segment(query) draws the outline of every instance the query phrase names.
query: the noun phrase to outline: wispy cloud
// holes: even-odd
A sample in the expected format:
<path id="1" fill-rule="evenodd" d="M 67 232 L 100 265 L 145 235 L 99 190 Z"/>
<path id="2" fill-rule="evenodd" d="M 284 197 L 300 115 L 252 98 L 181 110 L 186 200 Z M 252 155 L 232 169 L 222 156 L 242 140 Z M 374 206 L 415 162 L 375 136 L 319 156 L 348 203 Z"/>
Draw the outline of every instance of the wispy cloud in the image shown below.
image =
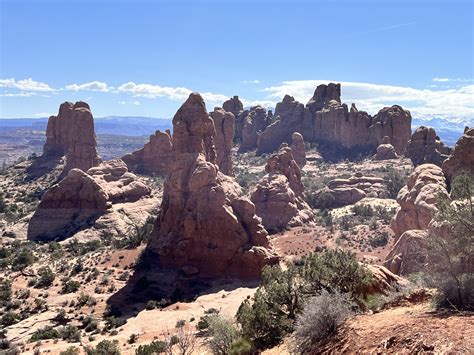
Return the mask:
<path id="1" fill-rule="evenodd" d="M 4 93 L 0 94 L 0 96 L 7 97 L 26 97 L 37 96 L 37 93 L 35 92 L 19 92 L 17 93 Z"/>
<path id="2" fill-rule="evenodd" d="M 51 91 L 55 91 L 48 84 L 41 82 L 35 81 L 30 78 L 17 81 L 14 77 L 9 79 L 0 79 L 0 87 L 3 87 L 28 91 L 40 91 L 44 92 Z"/>
<path id="3" fill-rule="evenodd" d="M 132 104 L 136 106 L 140 106 L 141 105 L 140 101 L 133 101 Z"/>
<path id="4" fill-rule="evenodd" d="M 90 82 L 82 84 L 71 84 L 66 86 L 64 90 L 79 91 L 94 91 L 107 92 L 111 90 L 112 88 L 107 85 L 106 83 L 97 81 L 92 81 L 94 82 Z"/>
<path id="5" fill-rule="evenodd" d="M 460 83 L 474 82 L 474 79 L 470 78 L 456 78 L 440 77 L 436 77 L 432 79 L 432 81 L 437 82 L 462 82 Z"/>
<path id="6" fill-rule="evenodd" d="M 53 114 L 52 113 L 42 112 L 38 113 L 35 113 L 34 116 L 37 117 L 41 118 L 44 117 L 49 117 Z"/>
<path id="7" fill-rule="evenodd" d="M 416 24 L 417 23 L 413 21 L 413 22 L 402 23 L 388 26 L 379 28 L 373 31 L 376 32 L 386 31 L 403 27 L 411 26 Z"/>
<path id="8" fill-rule="evenodd" d="M 243 83 L 246 84 L 258 84 L 261 82 L 258 80 L 244 80 Z"/>

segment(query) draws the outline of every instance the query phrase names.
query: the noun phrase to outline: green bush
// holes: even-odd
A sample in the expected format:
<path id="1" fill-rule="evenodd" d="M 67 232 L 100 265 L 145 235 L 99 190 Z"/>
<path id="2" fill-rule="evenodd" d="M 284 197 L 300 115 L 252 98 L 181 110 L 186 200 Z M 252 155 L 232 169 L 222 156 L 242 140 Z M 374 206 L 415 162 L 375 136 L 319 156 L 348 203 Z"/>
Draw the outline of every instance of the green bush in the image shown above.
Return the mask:
<path id="1" fill-rule="evenodd" d="M 10 301 L 11 299 L 12 294 L 11 281 L 7 279 L 3 279 L 0 283 L 0 304 L 3 303 Z"/>
<path id="2" fill-rule="evenodd" d="M 99 342 L 95 348 L 88 346 L 87 345 L 84 349 L 87 355 L 120 355 L 120 351 L 118 346 L 118 342 L 117 340 L 111 341 L 107 340 L 103 340 Z"/>
<path id="3" fill-rule="evenodd" d="M 31 342 L 34 342 L 42 340 L 51 339 L 56 339 L 60 337 L 58 331 L 50 326 L 46 326 L 43 328 L 41 328 L 35 331 L 32 335 L 30 339 Z"/>
<path id="4" fill-rule="evenodd" d="M 28 266 L 33 264 L 36 260 L 36 259 L 31 251 L 25 248 L 23 248 L 17 253 L 13 256 L 11 263 L 12 269 L 15 271 L 20 271 L 24 269 Z"/>
<path id="5" fill-rule="evenodd" d="M 210 338 L 208 341 L 208 345 L 213 353 L 214 354 L 224 355 L 229 354 L 232 344 L 239 338 L 239 334 L 238 330 L 232 320 L 223 317 L 217 314 L 210 316 L 208 322 L 209 326 L 208 327 Z"/>
<path id="6" fill-rule="evenodd" d="M 18 319 L 17 314 L 11 311 L 6 311 L 8 312 L 4 313 L 0 320 L 0 324 L 5 327 L 12 325 L 18 322 Z"/>
<path id="7" fill-rule="evenodd" d="M 306 200 L 310 207 L 323 210 L 331 208 L 333 206 L 335 199 L 331 192 L 325 190 L 321 190 L 321 191 L 311 193 L 307 192 L 306 195 Z"/>
<path id="8" fill-rule="evenodd" d="M 400 173 L 400 171 L 391 167 L 387 169 L 387 173 L 384 177 L 384 182 L 389 193 L 389 197 L 393 199 L 396 199 L 399 191 L 405 185 L 406 181 L 406 177 Z"/>
<path id="9" fill-rule="evenodd" d="M 254 353 L 252 344 L 246 339 L 241 337 L 239 338 L 233 342 L 229 350 L 229 355 L 249 355 Z"/>
<path id="10" fill-rule="evenodd" d="M 135 354 L 138 355 L 151 355 L 163 353 L 167 352 L 169 348 L 169 345 L 165 341 L 155 340 L 150 343 L 151 344 L 141 345 L 136 349 Z"/>
<path id="11" fill-rule="evenodd" d="M 76 347 L 72 346 L 70 347 L 69 347 L 65 350 L 60 352 L 59 354 L 62 355 L 79 355 L 80 353 L 80 349 Z"/>
<path id="12" fill-rule="evenodd" d="M 47 266 L 43 266 L 45 267 L 41 267 L 38 271 L 38 277 L 39 277 L 36 284 L 36 287 L 41 288 L 45 287 L 49 287 L 53 282 L 55 278 L 55 276 L 51 269 Z"/>
<path id="13" fill-rule="evenodd" d="M 77 281 L 72 280 L 68 280 L 63 284 L 62 289 L 62 293 L 65 294 L 76 292 L 80 287 L 80 283 Z"/>

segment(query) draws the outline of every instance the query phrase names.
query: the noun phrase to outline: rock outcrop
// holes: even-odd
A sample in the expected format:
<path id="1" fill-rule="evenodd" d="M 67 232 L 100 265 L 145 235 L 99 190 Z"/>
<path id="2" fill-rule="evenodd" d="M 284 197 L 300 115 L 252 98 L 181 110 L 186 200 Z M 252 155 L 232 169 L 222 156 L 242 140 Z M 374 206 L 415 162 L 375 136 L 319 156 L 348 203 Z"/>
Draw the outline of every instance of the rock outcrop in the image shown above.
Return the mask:
<path id="1" fill-rule="evenodd" d="M 215 131 L 213 122 L 206 110 L 204 101 L 198 93 L 192 93 L 173 118 L 173 157 L 169 174 L 164 183 L 164 193 L 159 218 L 148 245 L 149 251 L 158 255 L 161 267 L 177 269 L 189 276 L 202 277 L 218 277 L 227 276 L 247 278 L 259 277 L 263 265 L 279 262 L 277 256 L 271 252 L 267 234 L 255 212 L 255 206 L 247 199 L 243 197 L 239 186 L 232 178 L 222 174 L 216 164 L 215 140 Z"/>
<path id="2" fill-rule="evenodd" d="M 268 160 L 265 170 L 267 174 L 260 180 L 251 194 L 251 200 L 255 205 L 258 216 L 262 218 L 263 224 L 267 230 L 276 231 L 289 226 L 299 226 L 307 223 L 313 221 L 313 214 L 311 209 L 304 200 L 304 188 L 302 183 L 300 170 L 293 157 L 291 148 L 284 144 L 277 153 L 271 156 Z"/>
<path id="3" fill-rule="evenodd" d="M 398 193 L 397 200 L 400 206 L 397 211 L 391 223 L 391 227 L 397 238 L 405 232 L 409 230 L 423 230 L 427 228 L 434 214 L 437 210 L 436 204 L 440 195 L 449 198 L 444 175 L 440 167 L 432 164 L 424 164 L 417 167 L 408 178 L 407 183 Z"/>
<path id="4" fill-rule="evenodd" d="M 271 118 L 268 114 L 266 109 L 260 106 L 252 107 L 244 119 L 243 123 L 241 144 L 239 148 L 239 152 L 244 152 L 255 149 L 257 146 L 258 141 L 261 134 L 266 128 L 270 122 Z"/>
<path id="5" fill-rule="evenodd" d="M 316 194 L 328 194 L 333 197 L 330 199 L 332 200 L 331 207 L 339 207 L 354 204 L 366 197 L 371 197 L 386 198 L 388 195 L 383 178 L 371 176 L 363 176 L 362 173 L 356 173 L 355 175 L 347 179 L 335 179 L 328 182 L 326 188 L 316 192 Z"/>
<path id="6" fill-rule="evenodd" d="M 331 84 L 318 86 L 306 106 L 296 101 L 293 97 L 286 95 L 276 107 L 274 122 L 263 131 L 259 138 L 257 149 L 257 154 L 269 153 L 275 151 L 282 142 L 290 143 L 292 133 L 296 131 L 302 134 L 306 141 L 321 143 L 321 148 L 335 153 L 339 152 L 339 156 L 357 156 L 357 154 L 374 153 L 377 146 L 381 144 L 386 135 L 389 139 L 397 154 L 403 154 L 411 134 L 411 116 L 409 112 L 396 105 L 382 109 L 373 117 L 363 111 L 359 111 L 353 103 L 349 111 L 347 104 L 342 104 L 340 97 L 341 89 L 340 84 L 329 83 Z"/>
<path id="7" fill-rule="evenodd" d="M 364 287 L 361 291 L 364 295 L 377 294 L 386 294 L 392 291 L 396 291 L 404 286 L 408 285 L 408 280 L 405 279 L 395 274 L 385 267 L 380 265 L 365 265 L 372 275 L 372 279 L 370 283 Z"/>
<path id="8" fill-rule="evenodd" d="M 46 141 L 43 150 L 43 157 L 51 157 L 66 156 L 66 164 L 64 170 L 64 174 L 72 169 L 77 168 L 86 171 L 90 168 L 98 165 L 100 161 L 96 148 L 97 145 L 94 130 L 94 123 L 92 114 L 89 106 L 87 103 L 79 101 L 74 104 L 70 102 L 66 102 L 60 105 L 58 116 L 52 116 L 49 118 L 46 132 Z"/>
<path id="9" fill-rule="evenodd" d="M 303 137 L 300 133 L 296 132 L 295 131 L 292 135 L 292 142 L 290 147 L 291 147 L 293 155 L 295 161 L 301 169 L 306 165 L 306 156 L 305 145 Z"/>
<path id="10" fill-rule="evenodd" d="M 432 164 L 440 166 L 448 157 L 451 151 L 451 149 L 443 144 L 433 128 L 422 126 L 416 129 L 408 143 L 405 155 L 410 158 L 415 167 L 422 164 Z"/>
<path id="11" fill-rule="evenodd" d="M 129 170 L 140 174 L 157 175 L 164 175 L 168 173 L 169 168 L 171 161 L 172 142 L 170 130 L 163 132 L 157 130 L 154 134 L 150 136 L 149 142 L 146 143 L 143 148 L 122 157 L 122 159 L 126 164 Z"/>
<path id="12" fill-rule="evenodd" d="M 377 147 L 376 153 L 374 157 L 374 160 L 385 160 L 395 159 L 399 158 L 392 144 L 390 144 L 390 139 L 386 135 L 383 140 L 381 144 Z"/>
<path id="13" fill-rule="evenodd" d="M 233 114 L 221 108 L 215 108 L 213 112 L 209 112 L 214 124 L 216 133 L 215 138 L 216 154 L 216 162 L 221 172 L 227 175 L 232 175 L 232 166 L 231 151 L 233 144 L 235 124 L 235 118 Z"/>
<path id="14" fill-rule="evenodd" d="M 119 159 L 116 159 L 90 169 L 86 173 L 79 169 L 72 169 L 65 178 L 45 192 L 37 209 L 29 223 L 27 236 L 29 240 L 40 241 L 63 240 L 73 235 L 79 231 L 91 227 L 97 219 L 111 210 L 113 204 L 120 203 L 134 202 L 150 194 L 150 189 L 142 183 L 136 180 L 136 176 L 128 171 L 124 162 Z"/>
<path id="15" fill-rule="evenodd" d="M 474 128 L 466 128 L 464 133 L 457 142 L 450 156 L 442 165 L 442 169 L 447 179 L 449 185 L 456 176 L 464 172 L 469 174 L 474 178 Z"/>
<path id="16" fill-rule="evenodd" d="M 235 97 L 231 98 L 223 103 L 222 107 L 225 111 L 233 114 L 235 118 L 235 123 L 234 138 L 241 140 L 242 138 L 242 131 L 244 123 L 244 120 L 248 113 L 248 111 L 244 111 L 243 104 L 240 100 L 238 96 L 233 96 Z"/>
<path id="17" fill-rule="evenodd" d="M 400 236 L 390 252 L 387 256 L 384 262 L 384 266 L 392 272 L 401 275 L 407 275 L 411 273 L 422 271 L 428 261 L 427 252 L 427 243 L 426 238 L 429 233 L 425 230 L 407 230 Z"/>

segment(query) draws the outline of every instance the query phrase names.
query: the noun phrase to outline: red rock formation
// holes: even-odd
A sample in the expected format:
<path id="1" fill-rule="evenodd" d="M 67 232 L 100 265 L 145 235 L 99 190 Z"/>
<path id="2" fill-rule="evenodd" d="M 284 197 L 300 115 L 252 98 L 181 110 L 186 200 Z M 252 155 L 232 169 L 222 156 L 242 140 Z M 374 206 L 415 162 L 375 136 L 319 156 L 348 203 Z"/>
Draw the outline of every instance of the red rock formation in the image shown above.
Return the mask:
<path id="1" fill-rule="evenodd" d="M 61 182 L 53 186 L 43 194 L 39 205 L 28 225 L 28 239 L 44 241 L 57 240 L 63 240 L 73 235 L 80 230 L 90 227 L 96 219 L 108 212 L 113 203 L 134 202 L 150 194 L 150 189 L 142 183 L 136 180 L 136 176 L 128 171 L 124 162 L 118 159 L 101 164 L 100 166 L 89 169 L 86 173 L 79 169 L 72 169 Z"/>
<path id="2" fill-rule="evenodd" d="M 277 257 L 270 251 L 267 234 L 255 212 L 255 206 L 247 199 L 242 197 L 239 185 L 231 178 L 221 173 L 216 164 L 216 155 L 214 143 L 215 133 L 214 125 L 206 110 L 202 97 L 196 93 L 192 93 L 173 118 L 173 158 L 168 176 L 165 181 L 163 199 L 158 221 L 147 248 L 159 256 L 159 261 L 163 267 L 177 268 L 188 275 L 207 277 L 233 276 L 238 277 L 258 277 L 264 265 L 277 262 Z"/>
<path id="3" fill-rule="evenodd" d="M 235 122 L 235 118 L 233 114 L 221 108 L 215 108 L 213 112 L 210 113 L 211 118 L 213 119 L 216 132 L 215 141 L 217 154 L 216 161 L 220 171 L 227 175 L 232 175 L 232 162 L 231 151 L 233 144 Z"/>
<path id="4" fill-rule="evenodd" d="M 150 140 L 145 144 L 143 148 L 132 153 L 122 157 L 122 159 L 127 165 L 129 170 L 139 173 L 153 175 L 164 175 L 168 173 L 169 167 L 171 162 L 172 140 L 170 131 L 162 132 L 158 129 L 154 134 L 150 136 Z"/>
<path id="5" fill-rule="evenodd" d="M 466 128 L 464 133 L 457 142 L 450 156 L 442 165 L 442 169 L 446 177 L 449 184 L 451 183 L 454 178 L 463 172 L 469 173 L 474 178 L 474 128 Z"/>
<path id="6" fill-rule="evenodd" d="M 391 226 L 397 237 L 409 230 L 423 230 L 427 228 L 434 214 L 437 210 L 436 206 L 440 195 L 449 198 L 446 185 L 445 178 L 442 171 L 438 166 L 431 164 L 424 164 L 417 167 L 412 174 L 408 177 L 407 184 L 398 192 L 397 201 L 400 205 L 391 223 Z"/>
<path id="7" fill-rule="evenodd" d="M 251 195 L 251 200 L 256 206 L 257 215 L 262 218 L 263 224 L 266 229 L 274 231 L 282 228 L 303 225 L 313 220 L 313 214 L 311 209 L 303 199 L 304 189 L 301 179 L 301 174 L 298 166 L 293 158 L 292 151 L 286 144 L 283 144 L 278 153 L 271 156 L 268 160 L 265 170 L 267 174 L 262 178 L 256 186 Z"/>
<path id="8" fill-rule="evenodd" d="M 64 169 L 64 174 L 73 168 L 77 168 L 86 171 L 90 168 L 99 164 L 100 160 L 96 148 L 97 145 L 94 130 L 94 123 L 92 114 L 88 103 L 78 101 L 74 104 L 67 102 L 60 105 L 58 116 L 52 116 L 49 118 L 46 132 L 46 141 L 43 150 L 43 156 L 66 156 L 66 165 Z"/>
<path id="9" fill-rule="evenodd" d="M 235 127 L 234 138 L 242 139 L 242 131 L 244 123 L 244 120 L 248 113 L 248 111 L 244 111 L 242 102 L 240 101 L 238 96 L 235 96 L 224 102 L 222 106 L 225 111 L 233 114 L 235 118 Z"/>
<path id="10" fill-rule="evenodd" d="M 400 236 L 390 252 L 387 256 L 384 262 L 384 266 L 388 268 L 393 273 L 401 275 L 406 275 L 423 270 L 428 260 L 427 253 L 427 243 L 426 238 L 428 234 L 426 230 L 407 230 Z"/>
<path id="11" fill-rule="evenodd" d="M 295 131 L 292 135 L 292 142 L 290 147 L 291 147 L 293 155 L 295 161 L 301 169 L 306 165 L 306 156 L 305 145 L 303 137 L 300 133 L 296 132 Z"/>
<path id="12" fill-rule="evenodd" d="M 267 113 L 266 109 L 260 106 L 256 106 L 251 109 L 245 118 L 243 122 L 242 137 L 241 144 L 239 148 L 239 152 L 244 152 L 255 149 L 257 146 L 259 136 L 267 127 L 271 120 Z"/>
<path id="13" fill-rule="evenodd" d="M 405 155 L 413 161 L 414 167 L 423 164 L 434 164 L 440 166 L 446 160 L 452 150 L 443 144 L 433 128 L 422 126 L 416 129 L 408 143 Z"/>
<path id="14" fill-rule="evenodd" d="M 386 136 L 378 147 L 376 153 L 374 157 L 374 160 L 385 160 L 396 159 L 399 157 L 398 156 L 392 144 L 390 144 L 390 138 Z"/>

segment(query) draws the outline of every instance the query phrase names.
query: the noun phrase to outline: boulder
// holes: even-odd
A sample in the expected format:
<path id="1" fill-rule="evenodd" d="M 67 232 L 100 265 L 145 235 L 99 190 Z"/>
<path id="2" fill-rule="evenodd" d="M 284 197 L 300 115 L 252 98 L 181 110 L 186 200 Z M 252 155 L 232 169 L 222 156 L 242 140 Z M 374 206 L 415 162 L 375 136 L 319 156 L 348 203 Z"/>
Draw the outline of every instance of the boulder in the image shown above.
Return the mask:
<path id="1" fill-rule="evenodd" d="M 209 113 L 214 123 L 216 133 L 215 140 L 216 152 L 217 150 L 216 162 L 221 172 L 227 175 L 232 175 L 232 163 L 231 150 L 233 145 L 235 121 L 235 117 L 231 112 L 227 112 L 221 108 L 215 108 L 213 112 Z"/>
<path id="2" fill-rule="evenodd" d="M 408 285 L 409 281 L 395 274 L 385 267 L 380 265 L 365 265 L 372 275 L 372 280 L 370 284 L 366 285 L 362 291 L 363 295 L 378 294 L 387 294 L 391 291 L 396 291 L 400 289 L 404 286 Z"/>
<path id="3" fill-rule="evenodd" d="M 313 221 L 313 214 L 311 209 L 304 200 L 304 188 L 302 183 L 300 170 L 293 157 L 291 148 L 284 144 L 277 153 L 271 156 L 268 160 L 265 170 L 267 174 L 261 179 L 251 193 L 251 200 L 256 206 L 257 215 L 262 218 L 263 224 L 267 230 L 276 231 L 283 228 L 303 225 Z"/>
<path id="4" fill-rule="evenodd" d="M 466 128 L 464 133 L 457 142 L 451 154 L 448 158 L 442 165 L 442 169 L 447 179 L 449 185 L 455 177 L 463 172 L 467 173 L 474 177 L 474 128 Z"/>
<path id="5" fill-rule="evenodd" d="M 154 134 L 150 136 L 149 141 L 144 146 L 144 147 L 130 154 L 123 156 L 122 159 L 126 164 L 129 170 L 137 173 L 151 175 L 163 175 L 167 174 L 171 161 L 172 140 L 170 131 L 168 129 L 164 132 L 157 130 Z"/>
<path id="6" fill-rule="evenodd" d="M 415 132 L 413 133 L 407 146 L 405 155 L 410 159 L 415 167 L 422 164 L 432 164 L 440 166 L 448 157 L 451 151 L 451 149 L 443 144 L 433 128 L 422 126 L 417 128 Z"/>
<path id="7" fill-rule="evenodd" d="M 426 230 L 415 230 L 407 230 L 400 236 L 390 252 L 387 256 L 384 262 L 384 266 L 393 273 L 401 275 L 408 275 L 412 273 L 421 271 L 425 268 L 428 261 L 427 250 L 427 243 L 426 238 L 428 234 Z"/>
<path id="8" fill-rule="evenodd" d="M 243 122 L 242 135 L 241 146 L 240 144 L 239 152 L 245 152 L 257 148 L 257 144 L 259 139 L 260 134 L 264 131 L 271 120 L 267 113 L 266 109 L 260 106 L 256 106 L 251 109 L 248 113 Z"/>
<path id="9" fill-rule="evenodd" d="M 51 116 L 48 121 L 46 132 L 46 141 L 43 150 L 43 156 L 52 158 L 66 155 L 66 164 L 64 168 L 63 175 L 72 169 L 77 168 L 86 171 L 90 168 L 99 164 L 100 160 L 96 149 L 97 145 L 94 130 L 94 123 L 92 114 L 89 106 L 87 103 L 79 101 L 74 104 L 70 102 L 65 102 L 60 105 L 58 116 Z"/>
<path id="10" fill-rule="evenodd" d="M 378 147 L 376 153 L 374 157 L 374 160 L 385 160 L 396 159 L 399 157 L 398 156 L 392 144 L 390 144 L 390 138 L 386 136 Z"/>
<path id="11" fill-rule="evenodd" d="M 235 180 L 219 171 L 216 161 L 214 124 L 206 110 L 204 101 L 199 94 L 193 92 L 173 117 L 173 140 L 172 161 L 169 174 L 164 183 L 163 199 L 158 220 L 147 247 L 149 251 L 158 255 L 160 265 L 165 268 L 179 269 L 185 275 L 196 277 L 225 277 L 254 278 L 259 276 L 264 265 L 278 263 L 278 258 L 270 248 L 267 232 L 255 212 L 255 205 L 243 196 L 240 187 Z"/>
<path id="12" fill-rule="evenodd" d="M 290 147 L 291 147 L 293 155 L 295 161 L 301 169 L 306 165 L 306 156 L 305 145 L 303 137 L 300 133 L 296 132 L 295 131 L 292 135 L 292 142 Z"/>
<path id="13" fill-rule="evenodd" d="M 432 164 L 424 164 L 417 167 L 408 178 L 407 183 L 398 193 L 397 200 L 400 206 L 391 222 L 391 227 L 397 238 L 405 232 L 409 230 L 423 230 L 427 228 L 434 214 L 437 210 L 438 197 L 443 196 L 449 199 L 444 175 L 440 167 Z"/>

